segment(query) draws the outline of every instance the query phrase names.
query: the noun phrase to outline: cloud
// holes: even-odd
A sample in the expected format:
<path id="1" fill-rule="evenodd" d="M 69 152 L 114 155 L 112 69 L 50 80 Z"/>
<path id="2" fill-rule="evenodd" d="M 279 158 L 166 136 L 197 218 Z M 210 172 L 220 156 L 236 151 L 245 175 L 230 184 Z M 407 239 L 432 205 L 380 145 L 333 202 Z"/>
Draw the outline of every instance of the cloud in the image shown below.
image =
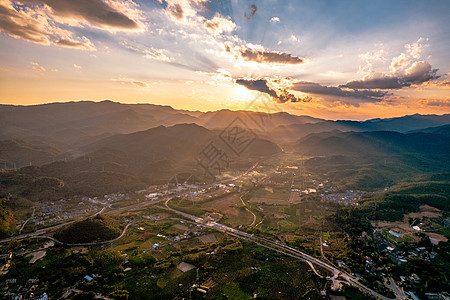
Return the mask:
<path id="1" fill-rule="evenodd" d="M 339 86 L 352 89 L 400 89 L 406 86 L 409 86 L 410 84 L 406 82 L 395 76 L 390 76 L 383 73 L 375 73 L 375 72 L 365 77 L 361 80 L 354 80 L 348 82 L 344 85 Z"/>
<path id="2" fill-rule="evenodd" d="M 360 80 L 353 80 L 349 81 L 344 85 L 339 86 L 354 89 L 399 89 L 413 85 L 413 84 L 420 85 L 439 78 L 436 74 L 439 69 L 433 69 L 430 63 L 426 61 L 413 61 L 419 59 L 424 48 L 429 46 L 422 43 L 428 40 L 421 37 L 416 42 L 409 44 L 405 44 L 406 52 L 399 55 L 393 58 L 389 67 L 390 71 L 390 74 L 386 74 L 381 72 L 375 72 L 368 60 L 377 60 L 384 61 L 385 50 L 380 50 L 359 55 L 363 59 L 368 63 L 368 73 Z"/>
<path id="3" fill-rule="evenodd" d="M 11 1 L 4 0 L 0 2 L 0 32 L 3 32 L 14 38 L 23 39 L 27 41 L 45 45 L 56 45 L 88 50 L 95 50 L 93 43 L 86 37 L 77 38 L 73 36 L 73 33 L 65 29 L 59 28 L 48 14 L 48 9 L 39 6 L 35 7 L 19 6 L 15 7 Z"/>
<path id="4" fill-rule="evenodd" d="M 307 96 L 307 97 L 302 98 L 290 93 L 286 90 L 276 90 L 268 85 L 268 80 L 264 79 L 252 80 L 254 79 L 237 79 L 235 83 L 245 86 L 247 89 L 254 90 L 265 93 L 272 97 L 275 101 L 280 103 L 289 102 L 308 102 L 312 100 L 312 98 Z"/>
<path id="5" fill-rule="evenodd" d="M 330 87 L 321 85 L 317 83 L 312 82 L 300 81 L 292 84 L 292 89 L 295 90 L 300 91 L 304 93 L 322 95 L 341 97 L 348 97 L 366 100 L 370 102 L 376 102 L 380 101 L 389 94 L 385 91 L 379 91 L 363 90 L 359 91 L 349 90 L 345 90 L 339 87 Z"/>
<path id="6" fill-rule="evenodd" d="M 184 17 L 184 11 L 180 4 L 174 4 L 168 8 L 168 10 L 174 18 L 178 20 L 182 20 Z"/>
<path id="7" fill-rule="evenodd" d="M 421 54 L 425 48 L 429 46 L 428 44 L 424 44 L 421 42 L 428 41 L 428 37 L 427 39 L 425 39 L 421 37 L 414 43 L 404 45 L 407 50 L 407 53 L 412 57 L 416 59 L 420 59 Z"/>
<path id="8" fill-rule="evenodd" d="M 371 51 L 361 54 L 359 54 L 359 58 L 367 62 L 372 61 L 370 60 L 376 61 L 380 61 L 384 62 L 386 59 L 384 56 L 386 55 L 386 51 L 383 49 L 378 49 L 380 50 Z"/>
<path id="9" fill-rule="evenodd" d="M 219 14 L 219 13 L 215 13 L 217 14 L 211 19 L 210 20 L 204 19 L 203 23 L 205 27 L 209 32 L 215 36 L 222 34 L 224 32 L 231 32 L 235 30 L 236 28 L 236 24 L 228 17 L 224 17 Z"/>
<path id="10" fill-rule="evenodd" d="M 402 53 L 398 56 L 393 58 L 390 67 L 391 73 L 396 73 L 403 72 L 411 63 L 413 59 L 420 59 L 421 53 L 423 52 L 424 48 L 429 46 L 429 45 L 421 43 L 428 40 L 421 37 L 414 43 L 409 44 L 405 44 L 406 53 Z"/>
<path id="11" fill-rule="evenodd" d="M 292 65 L 300 64 L 304 62 L 304 59 L 284 52 L 274 51 L 266 51 L 262 46 L 258 45 L 248 44 L 245 46 L 237 47 L 239 46 L 233 47 L 230 43 L 226 43 L 225 48 L 226 52 L 233 54 L 236 60 L 242 59 L 246 61 L 251 61 L 264 64 Z"/>
<path id="12" fill-rule="evenodd" d="M 132 0 L 124 1 L 80 0 L 75 1 L 71 0 L 21 0 L 22 3 L 39 5 L 44 4 L 49 7 L 52 15 L 58 18 L 57 21 L 63 22 L 67 22 L 70 24 L 75 24 L 72 22 L 77 22 L 81 24 L 87 24 L 93 27 L 104 29 L 123 30 L 135 30 L 140 29 L 141 24 L 136 20 L 134 20 L 127 14 L 132 12 L 132 7 L 136 8 L 136 5 Z M 126 13 L 118 10 L 119 6 L 121 8 L 129 8 Z"/>
<path id="13" fill-rule="evenodd" d="M 398 73 L 406 69 L 411 62 L 409 58 L 405 53 L 402 53 L 398 56 L 393 58 L 391 63 L 390 68 L 391 72 L 396 73 Z"/>
<path id="14" fill-rule="evenodd" d="M 117 82 L 124 85 L 133 86 L 133 88 L 137 88 L 135 87 L 141 88 L 145 88 L 149 86 L 146 82 L 141 81 L 130 78 L 113 78 L 110 80 Z"/>
<path id="15" fill-rule="evenodd" d="M 148 86 L 145 82 L 137 81 L 132 81 L 131 83 L 140 87 L 146 87 Z"/>
<path id="16" fill-rule="evenodd" d="M 431 80 L 424 83 L 425 86 L 441 88 L 450 88 L 450 73 L 447 73 L 442 76 L 440 76 L 438 80 Z"/>
<path id="17" fill-rule="evenodd" d="M 34 62 L 30 62 L 31 66 L 32 64 L 32 69 L 35 70 L 45 72 L 46 70 L 46 69 L 38 64 L 39 63 Z"/>
<path id="18" fill-rule="evenodd" d="M 294 42 L 299 42 L 300 41 L 298 37 L 294 35 L 292 35 L 290 36 L 290 40 L 292 40 Z"/>
<path id="19" fill-rule="evenodd" d="M 256 5 L 253 4 L 249 6 L 250 11 L 248 15 L 246 11 L 244 14 L 244 17 L 248 20 L 250 20 L 256 15 L 257 11 L 258 10 Z"/>
<path id="20" fill-rule="evenodd" d="M 23 0 L 18 2 L 7 0 L 2 0 L 0 3 L 0 31 L 5 33 L 13 37 L 40 44 L 47 45 L 55 45 L 64 47 L 88 50 L 95 50 L 94 44 L 85 36 L 75 38 L 75 34 L 61 25 L 81 27 L 89 26 L 110 31 L 136 30 L 141 30 L 145 27 L 140 20 L 141 16 L 136 4 L 130 0 L 80 0 L 76 1 L 66 0 Z"/>
<path id="21" fill-rule="evenodd" d="M 156 49 L 151 47 L 149 48 L 144 48 L 132 45 L 126 42 L 122 42 L 121 44 L 126 48 L 132 51 L 133 52 L 140 54 L 149 59 L 159 60 L 160 61 L 167 62 L 171 62 L 174 60 L 165 54 L 166 50 L 164 49 Z"/>
<path id="22" fill-rule="evenodd" d="M 80 69 L 78 70 L 82 69 L 82 67 L 76 64 L 73 64 L 73 67 L 76 69 Z"/>
<path id="23" fill-rule="evenodd" d="M 81 39 L 81 41 L 72 40 L 64 38 L 62 38 L 54 43 L 56 44 L 56 45 L 64 47 L 75 48 L 80 48 L 92 50 L 95 50 L 95 46 L 94 45 L 90 40 L 83 36 Z"/>
<path id="24" fill-rule="evenodd" d="M 314 98 L 310 95 L 317 95 L 318 97 L 314 97 L 315 102 L 320 102 L 327 103 L 327 105 L 339 103 L 352 106 L 358 107 L 360 103 L 375 103 L 385 101 L 392 95 L 385 91 L 379 91 L 363 90 L 359 91 L 351 90 L 346 90 L 339 87 L 331 87 L 322 85 L 318 83 L 303 81 L 294 81 L 290 78 L 282 78 L 270 79 L 266 78 L 264 79 L 237 79 L 235 83 L 242 85 L 251 90 L 256 90 L 265 93 L 273 98 L 275 101 L 280 103 L 289 102 L 293 103 L 298 102 L 311 102 Z"/>
<path id="25" fill-rule="evenodd" d="M 450 107 L 450 98 L 442 100 L 438 99 L 426 99 L 421 101 L 422 104 L 424 105 L 438 107 Z"/>
<path id="26" fill-rule="evenodd" d="M 233 86 L 234 82 L 229 71 L 222 69 L 218 69 L 218 70 L 214 72 L 210 72 L 196 71 L 196 73 L 209 76 L 212 79 L 204 82 L 205 83 L 216 86 Z"/>
<path id="27" fill-rule="evenodd" d="M 410 68 L 406 69 L 403 74 L 399 76 L 373 72 L 367 75 L 361 80 L 348 81 L 343 87 L 354 89 L 399 89 L 410 86 L 413 84 L 421 84 L 440 77 L 436 75 L 438 69 L 432 69 L 432 67 L 427 61 L 419 61 L 412 64 Z"/>
<path id="28" fill-rule="evenodd" d="M 412 66 L 405 71 L 405 73 L 404 80 L 407 82 L 416 84 L 420 84 L 429 80 L 438 78 L 439 77 L 435 74 L 437 73 L 437 69 L 432 69 L 432 65 L 425 61 L 420 61 L 412 64 Z"/>
<path id="29" fill-rule="evenodd" d="M 197 14 L 197 10 L 204 9 L 205 5 L 209 0 L 157 0 L 162 4 L 166 11 L 169 16 L 178 21 L 183 21 L 189 17 L 195 17 Z"/>
<path id="30" fill-rule="evenodd" d="M 270 23 L 276 23 L 280 22 L 280 21 L 279 17 L 273 17 L 270 19 Z"/>

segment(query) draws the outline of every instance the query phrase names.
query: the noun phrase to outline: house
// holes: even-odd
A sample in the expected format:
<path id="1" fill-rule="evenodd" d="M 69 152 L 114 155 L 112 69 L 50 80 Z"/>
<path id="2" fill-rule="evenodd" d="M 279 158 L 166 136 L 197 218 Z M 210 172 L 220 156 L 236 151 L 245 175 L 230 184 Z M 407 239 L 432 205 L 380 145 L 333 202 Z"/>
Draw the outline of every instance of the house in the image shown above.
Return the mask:
<path id="1" fill-rule="evenodd" d="M 413 292 L 406 292 L 406 294 L 409 294 L 413 300 L 420 300 L 420 298 L 416 296 Z"/>
<path id="2" fill-rule="evenodd" d="M 389 234 L 390 234 L 398 238 L 403 238 L 403 234 L 394 230 L 389 230 Z"/>
<path id="3" fill-rule="evenodd" d="M 93 274 L 91 276 L 87 275 L 83 278 L 86 282 L 90 282 L 97 276 Z"/>
<path id="4" fill-rule="evenodd" d="M 177 268 L 184 273 L 191 270 L 195 268 L 195 266 L 185 262 L 181 262 L 178 266 L 177 264 Z"/>

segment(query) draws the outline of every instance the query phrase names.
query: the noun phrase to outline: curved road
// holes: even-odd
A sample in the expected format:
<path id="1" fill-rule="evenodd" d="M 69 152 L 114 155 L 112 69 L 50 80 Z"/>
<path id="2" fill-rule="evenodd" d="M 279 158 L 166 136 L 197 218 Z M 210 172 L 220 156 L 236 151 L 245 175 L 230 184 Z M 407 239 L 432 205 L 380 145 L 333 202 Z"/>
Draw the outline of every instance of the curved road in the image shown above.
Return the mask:
<path id="1" fill-rule="evenodd" d="M 35 211 L 35 207 L 33 207 L 33 211 L 31 216 L 23 223 L 19 231 L 19 235 L 20 235 L 22 231 L 28 222 L 34 217 Z"/>
<path id="2" fill-rule="evenodd" d="M 128 228 L 132 223 L 128 223 L 122 232 L 120 236 L 114 239 L 106 241 L 93 242 L 87 243 L 80 243 L 72 244 L 63 242 L 56 239 L 52 237 L 48 236 L 36 236 L 30 238 L 45 238 L 53 241 L 56 243 L 71 247 L 85 246 L 89 246 L 105 244 L 111 243 L 120 239 L 125 235 L 126 231 Z"/>
<path id="3" fill-rule="evenodd" d="M 257 218 L 255 214 L 250 210 L 247 208 L 246 204 L 243 199 L 242 197 L 246 194 L 244 194 L 240 196 L 240 199 L 243 205 L 248 212 L 252 214 L 253 218 L 253 220 L 251 224 L 248 226 L 254 226 L 255 223 Z"/>

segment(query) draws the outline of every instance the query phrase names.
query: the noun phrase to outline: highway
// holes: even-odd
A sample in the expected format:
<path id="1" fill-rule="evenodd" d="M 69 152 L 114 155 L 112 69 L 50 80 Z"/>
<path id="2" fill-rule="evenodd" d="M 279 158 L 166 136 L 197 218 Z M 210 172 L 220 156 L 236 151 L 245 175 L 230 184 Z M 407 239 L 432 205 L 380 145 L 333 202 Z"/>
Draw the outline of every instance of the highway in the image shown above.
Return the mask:
<path id="1" fill-rule="evenodd" d="M 43 235 L 48 232 L 71 224 L 79 220 L 72 220 L 67 222 L 55 225 L 49 227 L 43 228 L 31 233 L 17 235 L 3 239 L 0 240 L 0 243 L 3 243 L 8 242 L 14 240 L 20 240 L 28 238 L 31 238 Z M 93 217 L 103 212 L 106 208 L 107 207 L 103 207 L 101 210 L 87 217 Z"/>
<path id="2" fill-rule="evenodd" d="M 329 264 L 298 250 L 271 240 L 241 231 L 219 223 L 211 221 L 176 210 L 172 208 L 168 205 L 170 199 L 165 200 L 165 208 L 186 218 L 192 220 L 197 223 L 219 231 L 224 232 L 236 237 L 253 241 L 259 245 L 298 259 L 304 261 L 315 264 L 331 272 L 334 276 L 326 278 L 331 280 L 340 277 L 340 281 L 350 284 L 359 288 L 366 293 L 383 300 L 394 300 L 380 294 L 359 282 L 357 278 Z M 406 299 L 398 297 L 395 299 Z"/>
<path id="3" fill-rule="evenodd" d="M 49 232 L 71 224 L 79 220 L 74 219 L 66 222 L 55 225 L 40 229 L 34 232 L 25 234 L 19 234 L 23 229 L 28 221 L 32 218 L 34 214 L 34 209 L 33 211 L 33 215 L 28 219 L 24 223 L 21 228 L 18 235 L 13 236 L 6 238 L 0 240 L 0 244 L 14 240 L 19 240 L 41 236 Z M 115 213 L 115 214 L 138 209 L 141 209 L 148 206 L 153 205 L 166 200 L 171 199 L 172 196 L 167 196 L 160 199 L 148 201 L 144 201 L 140 203 L 134 204 L 124 207 L 120 208 L 112 209 L 107 212 L 108 214 Z M 250 172 L 259 165 L 259 160 L 243 173 L 233 178 L 223 181 L 222 184 L 234 181 L 242 177 Z M 88 218 L 104 212 L 108 206 L 105 206 L 99 211 L 94 214 L 87 217 Z M 205 189 L 218 183 L 212 183 L 205 186 Z M 183 192 L 177 195 L 181 197 L 184 195 L 189 193 Z M 254 215 L 254 221 L 256 221 L 256 215 Z"/>

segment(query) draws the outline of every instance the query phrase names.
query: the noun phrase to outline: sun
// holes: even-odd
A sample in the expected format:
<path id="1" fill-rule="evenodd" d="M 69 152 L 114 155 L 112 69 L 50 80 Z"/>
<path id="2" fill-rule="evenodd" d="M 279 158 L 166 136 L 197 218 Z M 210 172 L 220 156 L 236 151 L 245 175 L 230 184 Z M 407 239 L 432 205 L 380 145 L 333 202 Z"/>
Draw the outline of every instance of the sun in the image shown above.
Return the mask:
<path id="1" fill-rule="evenodd" d="M 243 86 L 237 85 L 233 86 L 231 94 L 232 94 L 231 97 L 237 102 L 239 102 L 243 104 L 248 104 L 252 101 L 260 94 L 262 93 L 255 91 L 253 91 L 249 90 Z"/>

